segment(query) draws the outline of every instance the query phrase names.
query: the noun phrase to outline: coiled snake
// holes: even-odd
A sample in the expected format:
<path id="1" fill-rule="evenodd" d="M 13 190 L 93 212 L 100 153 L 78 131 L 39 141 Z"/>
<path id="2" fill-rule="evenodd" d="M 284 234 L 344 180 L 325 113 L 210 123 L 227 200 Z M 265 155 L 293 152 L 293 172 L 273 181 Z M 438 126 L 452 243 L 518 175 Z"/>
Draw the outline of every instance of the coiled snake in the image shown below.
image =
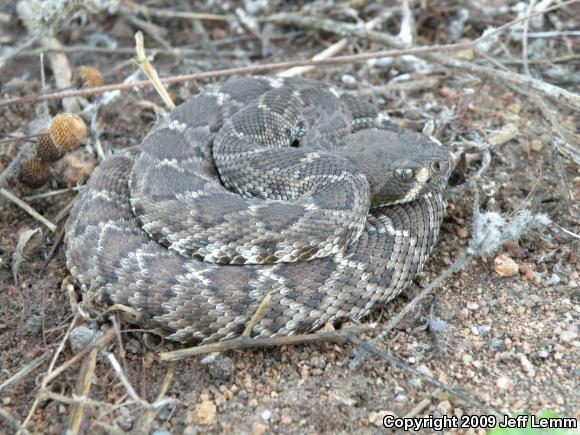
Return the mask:
<path id="1" fill-rule="evenodd" d="M 287 335 L 315 330 L 326 323 L 346 318 L 358 319 L 380 304 L 387 303 L 409 285 L 423 266 L 436 241 L 445 207 L 444 191 L 450 169 L 449 153 L 426 137 L 404 129 L 387 120 L 374 106 L 319 82 L 300 79 L 245 77 L 230 80 L 181 104 L 167 119 L 159 121 L 138 149 L 113 155 L 99 166 L 80 195 L 67 221 L 65 243 L 68 269 L 81 285 L 86 297 L 131 306 L 141 313 L 140 323 L 176 341 L 197 344 L 237 337 L 268 293 L 273 296 L 260 321 L 253 327 L 252 336 Z"/>

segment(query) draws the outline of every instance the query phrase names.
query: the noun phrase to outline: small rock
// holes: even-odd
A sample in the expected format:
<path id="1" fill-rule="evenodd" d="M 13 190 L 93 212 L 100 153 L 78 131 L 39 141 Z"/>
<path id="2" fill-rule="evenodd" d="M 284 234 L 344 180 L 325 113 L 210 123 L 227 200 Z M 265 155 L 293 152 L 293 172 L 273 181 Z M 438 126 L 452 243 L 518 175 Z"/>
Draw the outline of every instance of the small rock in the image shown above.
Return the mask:
<path id="1" fill-rule="evenodd" d="M 264 420 L 266 420 L 266 421 L 270 419 L 272 415 L 272 412 L 269 410 L 265 410 L 260 413 L 260 417 Z"/>
<path id="2" fill-rule="evenodd" d="M 561 278 L 555 273 L 551 273 L 553 274 L 546 280 L 547 285 L 553 286 L 558 284 L 561 282 Z"/>
<path id="3" fill-rule="evenodd" d="M 538 152 L 542 151 L 544 147 L 544 145 L 542 141 L 537 139 L 535 139 L 531 141 L 530 147 L 533 151 Z"/>
<path id="4" fill-rule="evenodd" d="M 42 315 L 33 315 L 31 316 L 30 316 L 26 323 L 26 330 L 31 333 L 36 333 L 41 332 L 44 319 Z"/>
<path id="5" fill-rule="evenodd" d="M 120 417 L 116 419 L 116 421 L 120 428 L 124 431 L 130 431 L 132 428 L 134 423 L 134 419 L 130 412 L 127 408 L 120 408 L 119 412 L 120 410 L 121 415 Z"/>
<path id="6" fill-rule="evenodd" d="M 266 433 L 268 428 L 268 426 L 260 422 L 255 422 L 252 427 L 252 435 L 262 435 Z"/>
<path id="7" fill-rule="evenodd" d="M 469 231 L 464 227 L 459 227 L 456 231 L 457 235 L 462 239 L 465 239 L 469 237 Z"/>
<path id="8" fill-rule="evenodd" d="M 280 419 L 280 424 L 283 425 L 288 425 L 292 423 L 292 418 L 290 415 L 286 414 L 282 414 L 281 418 Z"/>
<path id="9" fill-rule="evenodd" d="M 479 305 L 475 302 L 468 302 L 466 306 L 468 310 L 475 311 L 479 309 Z"/>
<path id="10" fill-rule="evenodd" d="M 442 413 L 440 414 L 448 415 L 453 408 L 450 402 L 446 400 L 445 401 L 441 401 L 437 406 L 437 409 Z"/>
<path id="11" fill-rule="evenodd" d="M 342 82 L 348 84 L 353 84 L 357 82 L 356 78 L 351 75 L 345 74 L 343 74 L 341 78 Z"/>
<path id="12" fill-rule="evenodd" d="M 509 389 L 513 387 L 513 381 L 510 379 L 506 377 L 500 376 L 502 377 L 497 378 L 496 383 L 497 387 L 503 390 L 505 390 Z"/>
<path id="13" fill-rule="evenodd" d="M 377 412 L 374 412 L 374 411 L 370 413 L 368 417 L 368 422 L 373 425 L 378 426 L 376 427 L 382 426 L 382 419 L 381 415 Z"/>
<path id="14" fill-rule="evenodd" d="M 507 111 L 512 112 L 510 113 L 518 114 L 521 110 L 521 104 L 518 102 L 516 102 L 511 104 L 506 107 Z"/>
<path id="15" fill-rule="evenodd" d="M 578 333 L 572 330 L 565 330 L 567 331 L 562 331 L 560 334 L 560 340 L 567 343 L 572 341 L 578 337 Z"/>
<path id="16" fill-rule="evenodd" d="M 398 402 L 407 402 L 408 400 L 408 396 L 402 393 L 401 393 L 397 395 L 394 400 Z"/>
<path id="17" fill-rule="evenodd" d="M 505 254 L 501 254 L 496 257 L 494 261 L 494 265 L 495 271 L 499 276 L 507 277 L 511 277 L 517 275 L 519 271 L 518 264 L 512 259 Z"/>
<path id="18" fill-rule="evenodd" d="M 535 375 L 535 369 L 533 365 L 524 354 L 518 354 L 518 358 L 523 369 L 530 377 L 534 377 Z"/>
<path id="19" fill-rule="evenodd" d="M 325 356 L 313 356 L 310 360 L 310 367 L 312 368 L 324 370 L 326 367 L 326 361 L 324 357 Z"/>
<path id="20" fill-rule="evenodd" d="M 87 347 L 91 343 L 96 339 L 97 333 L 96 331 L 86 326 L 79 326 L 74 328 L 69 335 L 69 344 L 70 348 L 73 353 L 78 353 Z"/>
<path id="21" fill-rule="evenodd" d="M 205 425 L 209 425 L 213 424 L 216 416 L 217 408 L 213 402 L 209 400 L 204 400 L 195 407 L 193 418 L 193 422 L 199 424 Z"/>

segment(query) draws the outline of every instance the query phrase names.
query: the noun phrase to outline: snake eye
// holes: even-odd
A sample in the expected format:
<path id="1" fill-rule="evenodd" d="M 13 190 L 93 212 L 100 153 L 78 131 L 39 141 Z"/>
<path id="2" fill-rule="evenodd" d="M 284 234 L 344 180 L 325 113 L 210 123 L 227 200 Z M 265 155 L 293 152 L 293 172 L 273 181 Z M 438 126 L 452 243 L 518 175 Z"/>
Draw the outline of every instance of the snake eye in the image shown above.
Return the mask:
<path id="1" fill-rule="evenodd" d="M 399 168 L 395 170 L 395 175 L 400 181 L 404 182 L 408 182 L 414 179 L 415 177 L 415 173 L 413 169 L 411 168 Z"/>

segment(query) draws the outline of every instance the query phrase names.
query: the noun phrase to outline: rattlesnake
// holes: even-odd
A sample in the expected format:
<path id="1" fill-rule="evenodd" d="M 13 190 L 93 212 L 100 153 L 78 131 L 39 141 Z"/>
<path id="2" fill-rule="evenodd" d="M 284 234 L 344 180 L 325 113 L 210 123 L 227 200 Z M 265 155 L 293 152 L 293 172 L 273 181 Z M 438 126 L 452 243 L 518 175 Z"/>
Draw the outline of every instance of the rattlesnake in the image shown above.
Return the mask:
<path id="1" fill-rule="evenodd" d="M 365 317 L 373 308 L 391 300 L 407 287 L 422 268 L 436 241 L 445 207 L 444 191 L 450 170 L 450 153 L 424 136 L 405 129 L 387 120 L 374 106 L 350 95 L 341 95 L 334 87 L 310 80 L 267 77 L 234 78 L 181 104 L 169 117 L 160 120 L 138 148 L 112 155 L 97 168 L 73 208 L 66 226 L 65 244 L 68 269 L 80 284 L 87 299 L 131 306 L 140 313 L 139 323 L 176 341 L 199 344 L 237 337 L 269 292 L 272 297 L 251 336 L 271 337 L 313 331 L 328 322 Z"/>

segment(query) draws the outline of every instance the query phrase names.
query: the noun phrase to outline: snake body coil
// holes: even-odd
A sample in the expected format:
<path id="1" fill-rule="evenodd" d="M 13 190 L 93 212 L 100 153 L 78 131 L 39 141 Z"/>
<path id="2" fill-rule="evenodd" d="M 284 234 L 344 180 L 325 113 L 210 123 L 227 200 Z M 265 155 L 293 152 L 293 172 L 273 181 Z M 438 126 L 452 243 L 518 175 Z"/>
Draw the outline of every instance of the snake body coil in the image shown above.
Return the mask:
<path id="1" fill-rule="evenodd" d="M 68 268 L 81 285 L 86 297 L 130 306 L 141 312 L 141 323 L 178 342 L 207 343 L 238 336 L 269 292 L 272 300 L 251 333 L 255 336 L 287 335 L 315 330 L 326 323 L 346 318 L 358 319 L 378 305 L 387 303 L 408 286 L 423 266 L 436 241 L 445 207 L 444 193 L 450 165 L 448 152 L 425 137 L 388 122 L 374 106 L 312 80 L 250 77 L 229 80 L 219 87 L 190 99 L 154 127 L 140 148 L 114 155 L 99 166 L 78 199 L 67 222 L 65 243 Z"/>

